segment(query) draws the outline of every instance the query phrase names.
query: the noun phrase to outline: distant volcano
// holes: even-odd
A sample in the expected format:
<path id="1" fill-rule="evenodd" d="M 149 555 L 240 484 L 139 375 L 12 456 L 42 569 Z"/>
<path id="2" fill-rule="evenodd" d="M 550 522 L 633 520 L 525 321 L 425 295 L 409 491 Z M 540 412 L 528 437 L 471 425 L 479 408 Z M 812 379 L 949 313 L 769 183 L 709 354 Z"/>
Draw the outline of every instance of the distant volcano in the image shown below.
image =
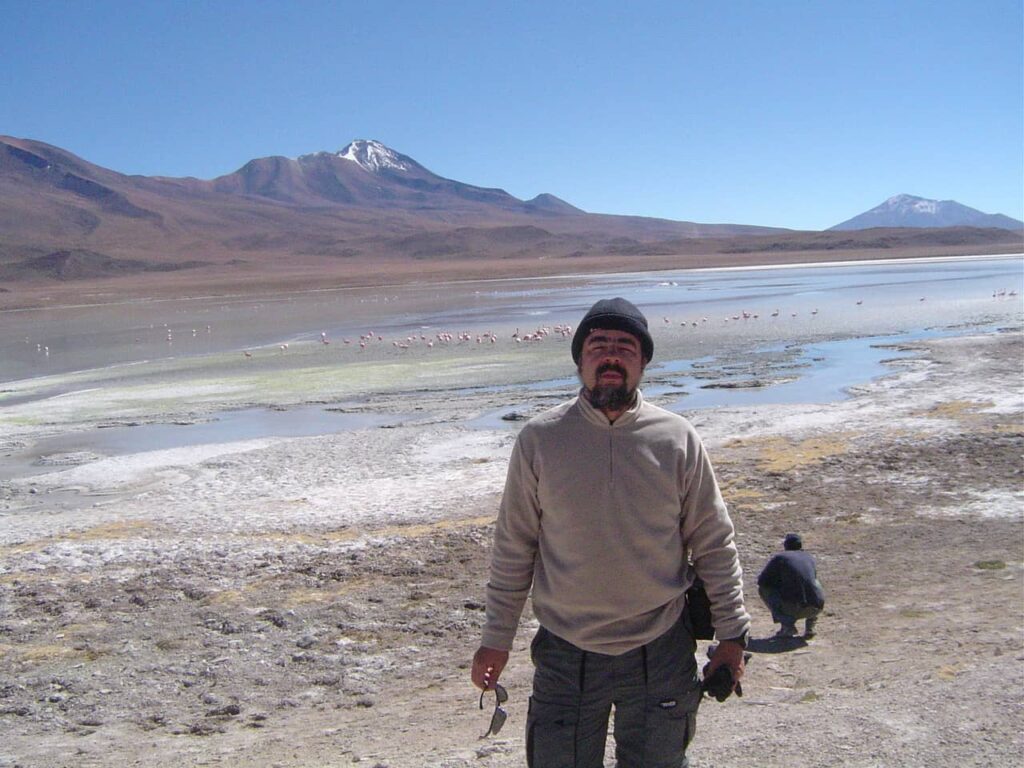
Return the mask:
<path id="1" fill-rule="evenodd" d="M 945 201 L 932 200 L 905 194 L 901 194 L 890 198 L 876 207 L 830 228 L 830 230 L 855 230 L 884 227 L 906 227 L 927 228 L 965 226 L 1014 230 L 1024 229 L 1024 222 L 999 214 L 987 214 L 951 200 Z"/>

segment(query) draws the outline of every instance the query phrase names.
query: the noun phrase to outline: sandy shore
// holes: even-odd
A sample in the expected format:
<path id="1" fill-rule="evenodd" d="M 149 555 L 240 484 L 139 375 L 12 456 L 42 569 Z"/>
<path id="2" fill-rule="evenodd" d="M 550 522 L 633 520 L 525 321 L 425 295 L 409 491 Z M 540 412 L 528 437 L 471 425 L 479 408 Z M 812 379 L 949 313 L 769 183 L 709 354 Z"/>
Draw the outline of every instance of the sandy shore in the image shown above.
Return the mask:
<path id="1" fill-rule="evenodd" d="M 46 457 L 57 470 L 0 483 L 0 766 L 277 766 L 497 767 L 523 765 L 522 738 L 530 674 L 525 647 L 534 628 L 526 621 L 505 680 L 510 692 L 509 723 L 498 738 L 478 740 L 487 720 L 468 681 L 468 663 L 479 637 L 490 533 L 515 427 L 469 428 L 467 419 L 518 405 L 526 415 L 564 397 L 564 390 L 470 388 L 451 395 L 466 367 L 437 363 L 427 379 L 396 392 L 381 387 L 342 406 L 401 415 L 388 427 L 290 439 L 267 438 L 105 458 L 67 454 Z M 814 643 L 773 644 L 770 618 L 753 593 L 755 651 L 742 700 L 704 703 L 692 752 L 694 766 L 984 766 L 1016 764 L 1024 754 L 1024 524 L 1022 333 L 1018 330 L 914 343 L 912 356 L 890 364 L 894 374 L 859 388 L 852 399 L 828 405 L 762 406 L 698 411 L 691 417 L 709 446 L 736 522 L 746 573 L 756 574 L 787 530 L 799 530 L 818 559 L 830 601 Z M 185 394 L 179 380 L 100 402 L 86 415 L 70 394 L 67 413 L 5 426 L 1 444 L 13 453 L 73 419 L 90 424 L 143 422 L 186 398 L 188 419 L 244 402 L 279 374 L 268 374 L 229 394 L 190 370 Z M 352 382 L 323 383 L 326 400 L 363 392 L 375 367 L 365 366 Z M 531 359 L 531 372 L 565 376 L 564 347 Z M 485 365 L 475 383 L 489 383 Z"/>

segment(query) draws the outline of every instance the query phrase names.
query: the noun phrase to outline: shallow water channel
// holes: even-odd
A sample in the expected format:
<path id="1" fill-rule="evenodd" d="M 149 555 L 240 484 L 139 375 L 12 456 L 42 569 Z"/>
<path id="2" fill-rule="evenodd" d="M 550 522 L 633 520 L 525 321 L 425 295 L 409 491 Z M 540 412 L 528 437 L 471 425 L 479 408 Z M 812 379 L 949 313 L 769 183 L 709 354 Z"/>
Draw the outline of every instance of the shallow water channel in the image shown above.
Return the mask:
<path id="1" fill-rule="evenodd" d="M 0 412 L 19 403 L 55 397 L 83 368 L 100 372 L 94 384 L 98 390 L 159 360 L 161 365 L 251 350 L 258 344 L 314 344 L 321 338 L 355 340 L 372 325 L 375 336 L 388 339 L 452 328 L 499 332 L 503 344 L 511 346 L 510 333 L 577 321 L 595 299 L 612 295 L 625 296 L 645 309 L 656 340 L 656 355 L 644 379 L 646 397 L 680 414 L 713 407 L 792 403 L 827 403 L 846 397 L 847 389 L 891 372 L 884 362 L 904 355 L 900 345 L 939 335 L 985 332 L 1023 323 L 1024 263 L 1020 256 L 818 265 L 774 269 L 710 270 L 475 282 L 452 285 L 314 292 L 263 299 L 203 299 L 55 309 L 37 312 L 0 313 L 0 381 L 40 385 L 0 395 Z M 412 417 L 321 404 L 238 408 L 179 423 L 115 423 L 45 438 L 5 458 L 0 477 L 49 471 L 56 467 L 38 464 L 41 457 L 76 453 L 107 456 L 258 438 L 307 436 L 386 426 L 430 416 L 421 412 Z M 488 386 L 466 380 L 465 389 L 451 388 L 452 397 L 473 392 L 507 393 L 508 406 L 466 419 L 471 429 L 516 428 L 505 418 L 539 395 L 571 395 L 578 385 L 566 360 L 566 377 Z M 378 348 L 399 354 L 384 340 Z M 565 342 L 555 355 L 568 354 Z"/>

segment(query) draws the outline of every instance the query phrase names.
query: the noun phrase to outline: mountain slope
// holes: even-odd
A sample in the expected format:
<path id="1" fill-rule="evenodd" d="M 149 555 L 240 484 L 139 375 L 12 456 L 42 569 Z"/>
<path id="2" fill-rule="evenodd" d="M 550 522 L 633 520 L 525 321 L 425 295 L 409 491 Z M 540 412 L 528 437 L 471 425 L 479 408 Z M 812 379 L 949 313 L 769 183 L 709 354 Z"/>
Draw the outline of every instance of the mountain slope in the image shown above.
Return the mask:
<path id="1" fill-rule="evenodd" d="M 932 200 L 905 194 L 892 197 L 870 210 L 834 226 L 830 230 L 839 231 L 886 227 L 952 227 L 956 226 L 987 227 L 1015 230 L 1024 229 L 1024 223 L 1001 214 L 987 214 L 951 200 L 944 201 Z"/>
<path id="2" fill-rule="evenodd" d="M 93 164 L 59 148 L 35 141 L 0 136 L 0 283 L 36 285 L 41 292 L 61 282 L 72 292 L 74 282 L 120 278 L 119 285 L 158 286 L 179 292 L 216 284 L 226 291 L 244 286 L 373 283 L 399 275 L 418 280 L 505 274 L 558 274 L 590 269 L 609 271 L 748 263 L 793 259 L 785 254 L 889 248 L 944 249 L 990 243 L 990 252 L 1020 248 L 1020 233 L 966 228 L 924 231 L 919 235 L 812 233 L 766 227 L 703 223 L 587 213 L 548 193 L 523 201 L 500 189 L 475 186 L 439 176 L 411 158 L 374 141 L 356 141 L 337 152 L 319 152 L 294 158 L 272 157 L 252 159 L 236 171 L 212 180 L 125 175 Z M 0 285 L 8 300 L 13 289 Z"/>
<path id="3" fill-rule="evenodd" d="M 141 264 L 164 270 L 182 265 L 254 263 L 284 270 L 288 260 L 315 258 L 377 258 L 435 254 L 435 258 L 520 257 L 531 251 L 548 256 L 607 252 L 607 243 L 625 238 L 640 245 L 664 238 L 775 232 L 772 228 L 713 225 L 588 214 L 547 193 L 524 202 L 500 189 L 480 187 L 440 177 L 411 158 L 374 141 L 354 141 L 337 153 L 319 152 L 294 158 L 272 157 L 253 159 L 233 173 L 213 179 L 128 176 L 92 164 L 64 150 L 34 141 L 0 136 L 0 267 L 6 280 L 29 276 L 92 275 L 105 269 L 119 275 L 129 263 L 137 272 Z M 54 270 L 49 267 L 69 254 L 89 254 L 89 269 Z"/>

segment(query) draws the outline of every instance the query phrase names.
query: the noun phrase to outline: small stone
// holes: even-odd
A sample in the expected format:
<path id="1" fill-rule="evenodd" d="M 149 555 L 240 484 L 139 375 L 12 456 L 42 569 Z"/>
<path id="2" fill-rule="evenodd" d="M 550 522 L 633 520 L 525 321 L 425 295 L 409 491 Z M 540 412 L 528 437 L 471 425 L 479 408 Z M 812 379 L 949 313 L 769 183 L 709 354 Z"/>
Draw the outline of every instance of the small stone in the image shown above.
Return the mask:
<path id="1" fill-rule="evenodd" d="M 223 707 L 208 711 L 205 715 L 207 717 L 231 717 L 239 715 L 241 712 L 241 707 L 237 704 L 230 704 Z"/>

